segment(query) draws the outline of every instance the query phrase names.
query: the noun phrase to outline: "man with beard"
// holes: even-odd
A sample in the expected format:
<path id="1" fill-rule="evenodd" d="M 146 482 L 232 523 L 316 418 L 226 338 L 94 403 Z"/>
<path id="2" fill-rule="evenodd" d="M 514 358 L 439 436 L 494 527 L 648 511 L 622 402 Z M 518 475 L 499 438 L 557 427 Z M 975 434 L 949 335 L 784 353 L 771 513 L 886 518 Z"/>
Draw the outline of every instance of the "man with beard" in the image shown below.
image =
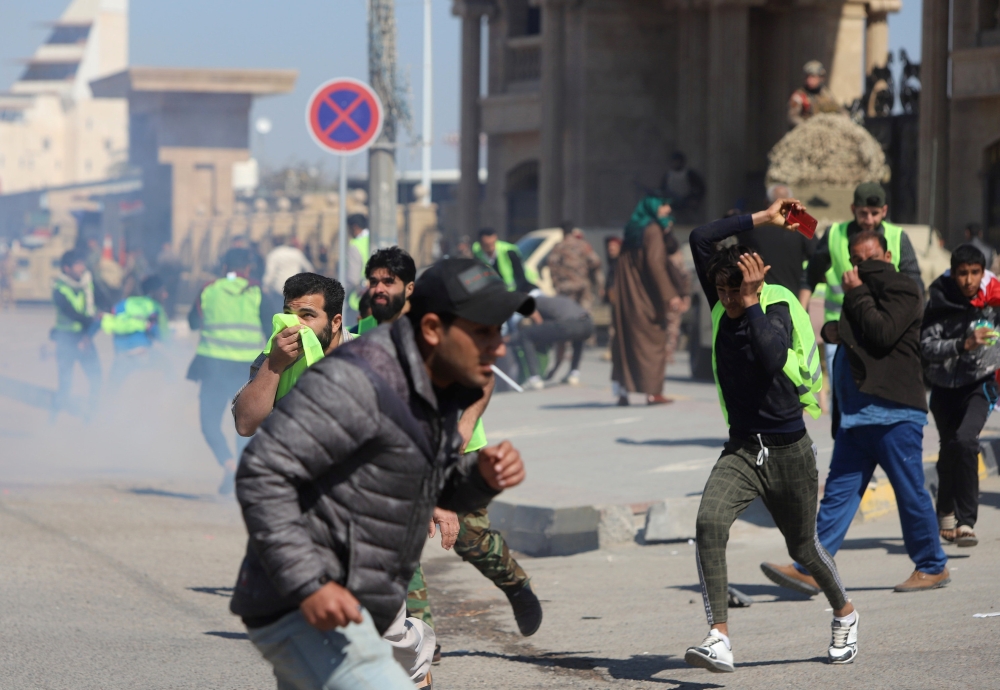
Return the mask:
<path id="1" fill-rule="evenodd" d="M 454 547 L 459 556 L 474 566 L 506 594 L 512 606 L 519 629 L 525 636 L 533 635 L 541 624 L 542 614 L 540 603 L 531 588 L 529 578 L 510 553 L 506 543 L 500 533 L 492 530 L 486 508 L 461 515 L 435 507 L 430 528 L 439 527 L 442 535 L 442 546 L 447 549 Z M 381 325 L 394 323 L 408 311 L 408 301 L 413 291 L 417 272 L 412 256 L 397 246 L 377 250 L 371 257 L 365 269 L 372 314 L 358 323 L 357 334 L 361 335 Z M 485 388 L 483 397 L 465 410 L 459 423 L 459 432 L 466 444 L 465 453 L 477 452 L 488 444 L 481 418 L 491 397 L 495 383 L 492 379 Z M 418 566 L 410 583 L 407 601 L 407 615 L 421 620 L 433 629 L 434 624 L 422 569 Z"/>
<path id="2" fill-rule="evenodd" d="M 352 337 L 342 329 L 342 310 L 345 292 L 339 281 L 313 273 L 301 273 L 288 278 L 283 286 L 284 314 L 274 317 L 279 322 L 269 343 L 269 351 L 260 354 L 250 367 L 250 380 L 234 398 L 232 408 L 238 433 L 245 437 L 252 436 L 272 410 L 275 403 L 294 383 L 290 378 L 300 376 L 309 358 L 307 348 L 311 343 L 318 346 L 318 354 L 327 355 L 343 342 L 349 341 Z M 296 364 L 301 361 L 301 368 L 296 372 Z M 287 385 L 281 386 L 283 377 Z"/>

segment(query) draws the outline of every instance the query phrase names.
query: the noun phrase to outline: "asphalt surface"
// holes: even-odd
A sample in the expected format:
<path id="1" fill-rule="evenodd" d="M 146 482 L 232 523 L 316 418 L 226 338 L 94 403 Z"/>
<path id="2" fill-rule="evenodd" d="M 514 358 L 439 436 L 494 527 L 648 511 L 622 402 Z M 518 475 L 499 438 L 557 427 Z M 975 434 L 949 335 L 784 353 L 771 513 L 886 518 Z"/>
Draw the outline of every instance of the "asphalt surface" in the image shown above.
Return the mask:
<path id="1" fill-rule="evenodd" d="M 53 315 L 47 308 L 0 313 L 0 545 L 0 688 L 273 688 L 270 670 L 247 641 L 240 622 L 228 612 L 228 598 L 245 545 L 245 532 L 235 503 L 214 494 L 221 474 L 198 430 L 196 385 L 182 379 L 195 339 L 180 332 L 167 349 L 173 373 L 144 372 L 128 381 L 117 399 L 106 398 L 87 424 L 82 419 L 83 374 L 77 373 L 78 408 L 50 422 L 46 403 L 55 383 L 55 366 L 46 336 Z M 830 633 L 828 603 L 777 589 L 759 573 L 760 560 L 788 561 L 777 531 L 739 522 L 729 546 L 731 581 L 757 600 L 752 608 L 734 611 L 730 619 L 738 672 L 723 676 L 684 666 L 683 651 L 707 633 L 691 546 L 685 542 L 650 546 L 632 544 L 566 557 L 522 560 L 546 606 L 545 623 L 534 638 L 520 639 L 503 595 L 475 571 L 431 542 L 424 555 L 445 658 L 434 671 L 436 688 L 750 688 L 801 687 L 828 681 L 847 687 L 998 687 L 1000 617 L 974 618 L 973 614 L 1000 611 L 996 580 L 1000 558 L 1000 478 L 983 483 L 979 546 L 968 551 L 950 547 L 953 584 L 940 591 L 899 596 L 890 589 L 911 573 L 895 516 L 854 526 L 836 562 L 862 617 L 860 658 L 852 667 L 831 667 L 823 663 Z M 530 479 L 508 497 L 547 505 L 638 502 L 699 492 L 725 435 L 714 386 L 687 382 L 683 362 L 670 370 L 665 392 L 679 399 L 670 407 L 614 407 L 607 381 L 608 365 L 591 349 L 584 363 L 584 386 L 497 396 L 486 415 L 491 439 L 510 438 L 524 453 Z M 828 417 L 809 424 L 820 453 L 821 477 L 829 461 Z M 933 424 L 925 434 L 925 452 L 937 452 Z M 111 361 L 110 342 L 98 340 L 106 370 Z"/>

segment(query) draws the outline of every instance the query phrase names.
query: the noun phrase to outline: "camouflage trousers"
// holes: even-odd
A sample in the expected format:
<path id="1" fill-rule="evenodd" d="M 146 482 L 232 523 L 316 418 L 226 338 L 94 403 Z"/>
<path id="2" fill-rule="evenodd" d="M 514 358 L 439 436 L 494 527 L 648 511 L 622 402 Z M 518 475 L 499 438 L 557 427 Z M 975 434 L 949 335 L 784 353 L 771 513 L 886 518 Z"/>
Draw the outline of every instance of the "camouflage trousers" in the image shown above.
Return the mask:
<path id="1" fill-rule="evenodd" d="M 529 579 L 527 575 L 510 553 L 507 545 L 501 534 L 491 529 L 487 509 L 458 515 L 460 529 L 454 549 L 461 558 L 475 567 L 499 588 L 505 591 L 515 590 L 527 583 Z M 433 628 L 434 623 L 422 568 L 418 567 L 410 581 L 407 598 L 407 616 L 420 619 Z"/>

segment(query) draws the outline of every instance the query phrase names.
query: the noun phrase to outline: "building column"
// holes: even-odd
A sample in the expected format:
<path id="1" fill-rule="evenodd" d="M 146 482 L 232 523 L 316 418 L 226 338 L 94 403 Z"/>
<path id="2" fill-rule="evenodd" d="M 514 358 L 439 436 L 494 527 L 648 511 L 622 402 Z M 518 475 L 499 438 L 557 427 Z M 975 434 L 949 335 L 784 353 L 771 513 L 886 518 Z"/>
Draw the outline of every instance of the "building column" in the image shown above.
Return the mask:
<path id="1" fill-rule="evenodd" d="M 747 151 L 747 126 L 749 11 L 746 6 L 714 6 L 708 12 L 707 145 L 707 173 L 706 177 L 707 217 L 712 218 L 720 217 L 740 199 L 746 197 Z"/>
<path id="2" fill-rule="evenodd" d="M 919 156 L 918 223 L 933 225 L 945 232 L 944 220 L 947 216 L 947 196 L 946 192 L 949 144 L 949 107 L 947 89 L 948 74 L 949 0 L 923 0 L 922 30 L 921 91 L 919 103 Z"/>
<path id="3" fill-rule="evenodd" d="M 865 46 L 865 36 L 867 17 L 867 12 L 864 4 L 848 2 L 842 6 L 837 28 L 833 55 L 829 71 L 828 86 L 838 102 L 846 105 L 863 96 L 864 90 L 864 80 L 861 72 L 864 62 L 862 52 Z M 886 57 L 883 51 L 882 60 Z"/>
<path id="4" fill-rule="evenodd" d="M 459 157 L 460 178 L 457 193 L 459 234 L 474 236 L 478 228 L 478 210 L 480 198 L 480 185 L 479 181 L 481 117 L 479 98 L 481 90 L 481 19 L 485 12 L 482 4 L 471 2 L 455 4 L 455 13 L 460 15 L 462 24 L 460 109 L 460 134 Z"/>
<path id="5" fill-rule="evenodd" d="M 887 19 L 887 12 L 881 11 L 873 11 L 869 10 L 867 16 L 865 51 L 865 75 L 870 75 L 875 68 L 886 66 L 889 47 L 889 29 Z"/>
<path id="6" fill-rule="evenodd" d="M 541 96 L 541 138 L 539 168 L 539 222 L 541 227 L 554 227 L 563 221 L 564 164 L 563 148 L 564 130 L 566 9 L 563 0 L 546 0 L 542 6 L 542 46 L 540 92 Z"/>

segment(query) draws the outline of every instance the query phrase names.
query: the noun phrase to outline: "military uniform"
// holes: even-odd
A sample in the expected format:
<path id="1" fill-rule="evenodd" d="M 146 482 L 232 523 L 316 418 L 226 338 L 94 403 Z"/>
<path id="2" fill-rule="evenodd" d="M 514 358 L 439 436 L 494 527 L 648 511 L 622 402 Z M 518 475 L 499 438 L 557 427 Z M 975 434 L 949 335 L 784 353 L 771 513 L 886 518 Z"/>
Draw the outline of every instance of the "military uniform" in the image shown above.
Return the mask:
<path id="1" fill-rule="evenodd" d="M 841 113 L 845 111 L 836 100 L 829 88 L 824 85 L 818 92 L 814 93 L 804 88 L 797 89 L 789 99 L 788 108 L 788 120 L 793 127 L 798 125 L 819 113 Z"/>
<path id="2" fill-rule="evenodd" d="M 592 306 L 593 300 L 592 284 L 599 293 L 603 287 L 603 275 L 601 271 L 601 261 L 595 251 L 585 239 L 568 233 L 565 238 L 553 248 L 549 254 L 546 262 L 550 270 L 553 286 L 557 294 L 569 297 L 588 310 Z"/>

